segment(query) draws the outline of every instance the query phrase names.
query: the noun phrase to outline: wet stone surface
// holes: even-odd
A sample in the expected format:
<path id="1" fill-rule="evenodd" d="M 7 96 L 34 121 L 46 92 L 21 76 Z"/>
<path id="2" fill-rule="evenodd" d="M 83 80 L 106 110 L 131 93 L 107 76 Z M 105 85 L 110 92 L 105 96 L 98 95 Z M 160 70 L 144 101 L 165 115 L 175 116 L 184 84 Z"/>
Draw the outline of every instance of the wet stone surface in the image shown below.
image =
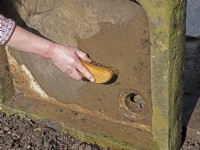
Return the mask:
<path id="1" fill-rule="evenodd" d="M 57 131 L 56 130 L 41 123 L 38 123 L 30 119 L 23 119 L 21 118 L 17 115 L 6 116 L 4 113 L 0 112 L 0 150 L 29 150 L 27 149 L 34 150 L 87 150 L 106 150 L 94 144 L 89 144 L 71 136 L 69 134 L 65 134 Z"/>
<path id="2" fill-rule="evenodd" d="M 22 119 L 16 115 L 6 116 L 0 111 L 0 150 L 23 150 L 28 149 L 39 150 L 52 149 L 61 150 L 65 149 L 70 150 L 110 150 L 108 149 L 104 149 L 98 146 L 99 145 L 88 144 L 82 141 L 67 134 L 62 133 L 57 130 L 49 127 L 46 122 L 39 123 L 34 121 L 30 119 Z M 200 92 L 199 94 L 200 88 L 199 84 L 200 82 L 200 71 L 199 67 L 200 53 L 200 39 L 187 39 L 186 45 L 185 58 L 185 73 L 184 71 L 185 78 L 184 97 L 183 102 L 184 106 L 183 111 L 183 124 L 185 131 L 183 129 L 183 144 L 181 150 L 200 150 L 200 118 Z"/>

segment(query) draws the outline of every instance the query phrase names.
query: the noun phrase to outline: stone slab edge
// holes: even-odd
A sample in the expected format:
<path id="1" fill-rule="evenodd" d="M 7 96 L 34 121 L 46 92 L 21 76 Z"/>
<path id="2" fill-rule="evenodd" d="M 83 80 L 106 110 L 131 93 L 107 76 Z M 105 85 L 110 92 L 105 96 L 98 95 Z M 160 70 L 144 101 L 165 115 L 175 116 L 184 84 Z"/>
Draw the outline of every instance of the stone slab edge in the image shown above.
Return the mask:
<path id="1" fill-rule="evenodd" d="M 150 26 L 151 50 L 151 77 L 153 112 L 152 124 L 153 138 L 153 144 L 152 149 L 157 150 L 164 150 L 179 149 L 181 142 L 181 135 L 182 103 L 182 86 L 183 58 L 183 54 L 185 39 L 185 26 L 186 0 L 139 0 L 138 2 L 142 5 L 146 12 L 149 19 Z"/>

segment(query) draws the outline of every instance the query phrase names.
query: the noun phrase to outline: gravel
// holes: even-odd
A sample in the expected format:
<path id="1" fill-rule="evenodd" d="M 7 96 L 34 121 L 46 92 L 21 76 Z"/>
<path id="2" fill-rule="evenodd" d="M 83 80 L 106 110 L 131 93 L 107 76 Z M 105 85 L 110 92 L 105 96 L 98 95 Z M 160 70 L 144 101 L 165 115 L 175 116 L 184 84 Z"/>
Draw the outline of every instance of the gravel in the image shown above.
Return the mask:
<path id="1" fill-rule="evenodd" d="M 67 134 L 57 131 L 54 129 L 43 124 L 38 123 L 30 119 L 24 119 L 20 118 L 17 114 L 8 116 L 7 117 L 4 113 L 0 112 L 0 150 L 106 150 L 102 148 L 101 148 L 97 145 L 93 144 L 89 144 Z"/>

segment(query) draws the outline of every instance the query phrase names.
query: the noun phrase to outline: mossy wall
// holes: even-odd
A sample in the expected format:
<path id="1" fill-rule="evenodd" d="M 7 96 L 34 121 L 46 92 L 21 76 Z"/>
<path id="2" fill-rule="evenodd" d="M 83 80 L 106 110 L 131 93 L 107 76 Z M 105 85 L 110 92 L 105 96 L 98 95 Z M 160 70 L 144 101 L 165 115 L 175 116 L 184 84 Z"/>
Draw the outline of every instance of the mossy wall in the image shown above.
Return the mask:
<path id="1" fill-rule="evenodd" d="M 148 15 L 150 23 L 151 40 L 152 44 L 151 51 L 151 58 L 152 64 L 151 68 L 152 74 L 151 84 L 152 88 L 153 114 L 153 125 L 152 123 L 153 131 L 153 149 L 176 149 L 180 146 L 181 138 L 180 136 L 181 132 L 182 106 L 182 98 L 183 62 L 185 42 L 185 24 L 186 2 L 185 0 L 165 0 L 167 1 L 159 0 L 140 0 L 139 2 L 141 3 Z"/>

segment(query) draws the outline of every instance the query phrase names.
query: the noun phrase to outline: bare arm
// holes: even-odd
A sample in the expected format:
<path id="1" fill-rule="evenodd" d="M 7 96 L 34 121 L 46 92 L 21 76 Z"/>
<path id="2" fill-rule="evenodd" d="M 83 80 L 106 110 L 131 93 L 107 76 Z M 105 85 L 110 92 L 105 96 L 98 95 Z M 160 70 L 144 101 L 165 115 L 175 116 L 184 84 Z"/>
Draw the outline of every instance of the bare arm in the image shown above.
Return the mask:
<path id="1" fill-rule="evenodd" d="M 53 49 L 55 47 L 55 43 L 52 42 L 48 40 L 38 36 L 18 26 L 17 25 L 11 37 L 7 43 L 6 45 L 13 48 L 18 50 L 32 53 L 40 55 L 47 58 L 50 58 L 48 53 L 52 50 L 49 49 Z"/>
<path id="2" fill-rule="evenodd" d="M 38 36 L 18 26 L 16 26 L 15 30 L 14 30 L 12 35 L 9 40 L 6 44 L 10 47 L 23 51 L 32 53 L 43 56 L 43 57 L 50 58 L 55 64 L 59 69 L 71 77 L 79 81 L 82 77 L 81 73 L 82 74 L 83 74 L 92 82 L 94 82 L 94 78 L 92 75 L 82 63 L 79 58 L 86 60 L 86 61 L 90 61 L 90 60 L 87 55 L 87 54 L 76 48 L 70 47 L 65 46 L 54 43 L 48 40 Z"/>

